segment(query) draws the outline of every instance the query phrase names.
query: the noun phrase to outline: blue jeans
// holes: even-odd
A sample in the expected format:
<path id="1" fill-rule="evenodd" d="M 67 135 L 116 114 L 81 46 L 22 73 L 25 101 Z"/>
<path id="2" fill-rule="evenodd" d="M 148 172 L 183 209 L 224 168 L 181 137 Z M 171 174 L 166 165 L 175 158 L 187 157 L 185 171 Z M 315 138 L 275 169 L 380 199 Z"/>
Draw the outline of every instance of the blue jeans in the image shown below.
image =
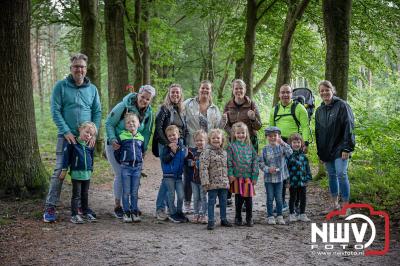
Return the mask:
<path id="1" fill-rule="evenodd" d="M 65 141 L 66 143 L 66 139 L 62 135 L 58 135 L 56 147 L 56 164 L 52 175 L 50 179 L 50 184 L 48 194 L 46 198 L 45 208 L 54 207 L 55 207 L 60 198 L 60 196 L 63 182 L 64 181 L 59 179 L 59 176 L 62 170 L 63 152 L 63 146 Z"/>
<path id="2" fill-rule="evenodd" d="M 135 212 L 139 211 L 138 206 L 138 194 L 140 183 L 141 168 L 141 164 L 135 167 L 124 165 L 122 163 L 121 167 L 122 187 L 123 193 L 122 200 L 122 204 L 124 212 Z"/>
<path id="3" fill-rule="evenodd" d="M 208 190 L 208 223 L 211 224 L 215 224 L 214 211 L 214 209 L 216 201 L 217 195 L 219 199 L 220 209 L 220 217 L 221 221 L 227 220 L 226 215 L 226 209 L 227 199 L 228 189 L 211 189 L 213 190 Z"/>
<path id="4" fill-rule="evenodd" d="M 341 197 L 344 202 L 349 202 L 350 192 L 350 186 L 347 173 L 348 165 L 348 160 L 342 160 L 342 158 L 338 158 L 333 161 L 327 162 L 325 164 L 328 173 L 329 179 L 329 185 L 331 196 L 335 197 L 338 196 L 340 190 Z"/>
<path id="5" fill-rule="evenodd" d="M 167 187 L 168 201 L 169 212 L 171 216 L 177 213 L 181 213 L 182 211 L 184 194 L 183 185 L 182 179 L 168 178 L 163 178 L 163 183 L 164 181 Z M 175 207 L 175 192 L 176 190 L 177 198 L 177 203 Z"/>
<path id="6" fill-rule="evenodd" d="M 122 187 L 121 170 L 121 166 L 116 160 L 114 155 L 114 151 L 112 145 L 107 145 L 107 143 L 105 149 L 108 162 L 111 164 L 114 174 L 114 181 L 113 185 L 114 197 L 117 200 L 121 200 L 122 196 Z"/>
<path id="7" fill-rule="evenodd" d="M 273 215 L 273 204 L 274 198 L 276 204 L 277 216 L 281 216 L 282 214 L 282 190 L 283 182 L 276 183 L 264 182 L 267 196 L 267 204 L 266 202 L 267 208 L 267 217 L 272 217 Z"/>
<path id="8" fill-rule="evenodd" d="M 202 188 L 201 184 L 196 184 L 198 183 L 191 182 L 192 192 L 193 196 L 194 214 L 196 214 L 205 215 L 207 212 L 207 204 L 206 191 Z"/>
<path id="9" fill-rule="evenodd" d="M 168 204 L 168 197 L 167 190 L 167 186 L 164 180 L 164 178 L 162 178 L 159 190 L 157 195 L 156 204 L 156 211 L 161 210 L 165 210 L 165 208 Z M 158 143 L 158 148 L 160 156 L 163 153 L 164 145 Z"/>

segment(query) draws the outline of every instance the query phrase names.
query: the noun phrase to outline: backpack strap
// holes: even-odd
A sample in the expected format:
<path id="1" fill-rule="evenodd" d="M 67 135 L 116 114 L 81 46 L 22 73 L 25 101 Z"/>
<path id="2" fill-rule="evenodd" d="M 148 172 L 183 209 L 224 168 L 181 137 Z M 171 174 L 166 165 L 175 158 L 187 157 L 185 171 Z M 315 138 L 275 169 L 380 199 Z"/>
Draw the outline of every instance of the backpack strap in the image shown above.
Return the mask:
<path id="1" fill-rule="evenodd" d="M 277 116 L 279 109 L 279 103 L 277 103 L 274 107 L 274 114 L 273 118 L 274 124 L 273 126 L 276 126 L 276 121 L 280 119 L 280 116 L 278 119 Z"/>
<path id="2" fill-rule="evenodd" d="M 295 114 L 296 108 L 299 103 L 297 101 L 293 101 L 293 103 L 291 107 L 291 114 L 296 124 L 298 129 L 298 134 L 300 131 L 300 123 Z"/>

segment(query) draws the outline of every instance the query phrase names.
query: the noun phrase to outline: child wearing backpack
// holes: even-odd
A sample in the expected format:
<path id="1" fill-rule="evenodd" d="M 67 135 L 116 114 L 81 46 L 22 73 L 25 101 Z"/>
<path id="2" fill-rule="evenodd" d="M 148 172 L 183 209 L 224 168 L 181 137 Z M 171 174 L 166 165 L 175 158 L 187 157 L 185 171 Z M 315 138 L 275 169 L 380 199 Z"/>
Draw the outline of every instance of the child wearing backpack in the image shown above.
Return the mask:
<path id="1" fill-rule="evenodd" d="M 63 166 L 59 178 L 60 180 L 64 180 L 69 167 L 72 182 L 71 213 L 71 222 L 75 224 L 81 224 L 85 221 L 94 222 L 97 220 L 92 211 L 90 210 L 88 202 L 88 192 L 93 170 L 93 157 L 94 149 L 89 147 L 88 143 L 97 133 L 97 129 L 94 123 L 90 122 L 83 122 L 78 129 L 79 135 L 76 141 L 76 144 L 65 142 L 63 149 Z M 78 211 L 79 207 L 81 207 L 82 217 Z"/>
<path id="2" fill-rule="evenodd" d="M 235 208 L 236 212 L 235 219 L 235 225 L 239 226 L 243 225 L 242 220 L 242 207 L 245 202 L 246 209 L 246 226 L 251 227 L 253 226 L 252 213 L 252 198 L 255 194 L 254 187 L 258 178 L 258 158 L 255 150 L 251 143 L 248 128 L 246 124 L 242 122 L 233 123 L 231 136 L 232 140 L 227 149 L 228 161 L 228 176 L 231 184 L 230 188 L 232 193 L 235 193 Z"/>
<path id="3" fill-rule="evenodd" d="M 289 209 L 290 212 L 289 217 L 289 221 L 292 222 L 298 221 L 309 222 L 310 220 L 305 213 L 306 203 L 306 192 L 307 184 L 312 178 L 308 159 L 304 153 L 302 149 L 304 142 L 300 134 L 296 133 L 290 136 L 288 141 L 292 148 L 293 152 L 287 159 L 287 165 L 289 173 L 290 190 Z M 300 210 L 297 214 L 298 216 L 295 215 L 294 208 L 295 203 L 298 199 L 300 203 Z"/>
<path id="4" fill-rule="evenodd" d="M 264 173 L 264 179 L 267 198 L 267 224 L 285 224 L 282 214 L 282 200 L 283 202 L 282 193 L 283 181 L 287 179 L 289 175 L 286 163 L 286 157 L 292 154 L 292 150 L 289 145 L 282 140 L 280 134 L 282 133 L 278 127 L 269 127 L 265 129 L 265 133 L 268 143 L 263 149 L 259 164 L 261 169 Z M 276 222 L 273 213 L 273 201 L 275 200 L 277 212 L 277 219 Z"/>
<path id="5" fill-rule="evenodd" d="M 120 148 L 115 151 L 115 158 L 120 163 L 121 167 L 122 193 L 123 192 L 122 198 L 123 216 L 123 222 L 127 223 L 134 222 L 141 222 L 139 207 L 138 209 L 138 194 L 140 183 L 140 179 L 143 161 L 144 145 L 144 137 L 137 131 L 140 125 L 138 117 L 133 113 L 127 113 L 124 118 L 125 125 L 125 129 L 121 131 L 118 137 Z"/>

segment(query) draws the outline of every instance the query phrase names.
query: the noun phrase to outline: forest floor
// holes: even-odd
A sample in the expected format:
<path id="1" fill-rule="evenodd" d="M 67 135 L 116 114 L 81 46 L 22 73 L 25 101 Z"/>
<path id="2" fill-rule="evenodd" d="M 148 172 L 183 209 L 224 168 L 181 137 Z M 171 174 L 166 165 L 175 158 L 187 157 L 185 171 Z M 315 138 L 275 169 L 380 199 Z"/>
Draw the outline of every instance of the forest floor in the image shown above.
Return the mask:
<path id="1" fill-rule="evenodd" d="M 125 224 L 113 217 L 112 175 L 110 171 L 103 174 L 108 182 L 93 185 L 90 190 L 90 206 L 97 213 L 98 223 L 76 225 L 69 222 L 69 213 L 71 186 L 65 182 L 58 212 L 58 222 L 49 224 L 41 221 L 43 204 L 42 200 L 19 201 L 14 200 L 0 200 L 0 265 L 176 265 L 234 265 L 239 264 L 256 265 L 398 265 L 400 252 L 398 223 L 391 223 L 390 251 L 385 256 L 344 255 L 321 253 L 323 244 L 319 244 L 319 249 L 311 250 L 311 224 L 298 222 L 284 225 L 267 225 L 265 221 L 265 195 L 262 177 L 257 186 L 253 214 L 255 222 L 255 227 L 237 227 L 230 228 L 220 227 L 218 222 L 214 231 L 207 231 L 205 225 L 189 223 L 177 224 L 155 220 L 155 200 L 161 178 L 159 160 L 150 154 L 145 159 L 144 171 L 148 176 L 141 181 L 139 204 L 143 214 L 141 223 Z M 323 210 L 327 209 L 327 193 L 313 183 L 308 188 L 308 200 L 306 212 L 312 220 L 320 225 L 324 220 Z M 385 238 L 382 230 L 377 222 L 377 235 L 372 247 L 377 248 L 382 247 Z M 233 222 L 234 214 L 234 207 L 228 207 L 228 219 Z M 335 247 L 334 251 L 343 251 L 343 249 Z"/>

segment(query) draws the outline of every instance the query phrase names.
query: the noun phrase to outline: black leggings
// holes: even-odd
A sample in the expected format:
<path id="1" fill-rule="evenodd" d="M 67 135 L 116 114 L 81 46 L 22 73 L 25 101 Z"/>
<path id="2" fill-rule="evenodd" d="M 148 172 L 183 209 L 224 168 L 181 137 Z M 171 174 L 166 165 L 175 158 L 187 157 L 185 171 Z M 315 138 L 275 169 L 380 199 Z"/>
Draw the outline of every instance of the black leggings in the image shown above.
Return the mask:
<path id="1" fill-rule="evenodd" d="M 241 214 L 243 203 L 245 203 L 246 209 L 246 221 L 251 221 L 252 217 L 252 197 L 243 197 L 239 194 L 235 194 L 235 208 L 236 214 L 235 218 L 237 218 L 241 219 Z"/>
<path id="2" fill-rule="evenodd" d="M 187 202 L 191 202 L 192 194 L 191 179 L 192 178 L 188 176 L 188 168 L 185 164 L 184 169 L 184 178 L 183 182 L 184 188 L 184 201 Z"/>
<path id="3" fill-rule="evenodd" d="M 289 189 L 290 193 L 289 208 L 290 214 L 293 214 L 294 212 L 294 208 L 295 202 L 299 200 L 300 202 L 300 214 L 304 214 L 305 213 L 306 203 L 306 187 L 295 187 L 297 188 L 290 187 Z"/>
<path id="4" fill-rule="evenodd" d="M 71 206 L 71 210 L 72 216 L 74 216 L 78 214 L 78 208 L 81 207 L 82 209 L 83 214 L 87 214 L 88 210 L 88 193 L 90 184 L 90 180 L 76 180 L 72 179 L 72 184 L 73 186 L 72 191 Z"/>

